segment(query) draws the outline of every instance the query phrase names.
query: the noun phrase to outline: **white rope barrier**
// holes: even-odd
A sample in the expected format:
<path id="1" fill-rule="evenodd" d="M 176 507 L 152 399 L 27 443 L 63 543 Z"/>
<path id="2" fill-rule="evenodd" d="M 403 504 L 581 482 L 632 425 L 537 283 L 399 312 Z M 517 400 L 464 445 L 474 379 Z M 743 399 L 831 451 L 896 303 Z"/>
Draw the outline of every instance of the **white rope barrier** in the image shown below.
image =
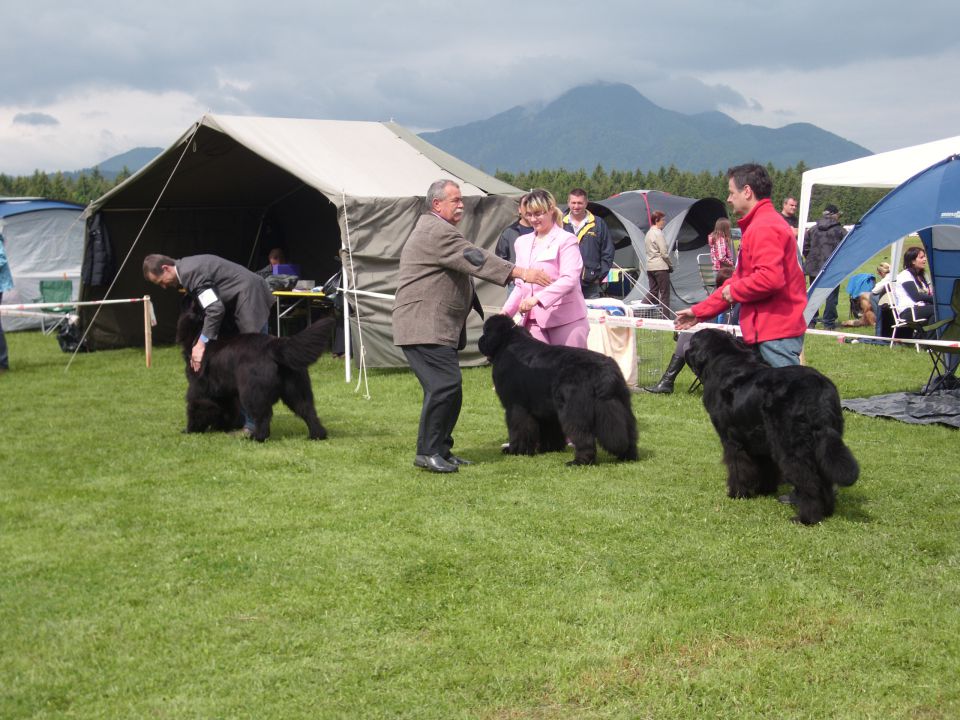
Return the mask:
<path id="1" fill-rule="evenodd" d="M 4 305 L 0 305 L 0 315 L 49 317 L 52 313 L 43 313 L 43 309 L 58 309 L 94 306 L 112 305 L 144 303 L 144 346 L 147 369 L 152 366 L 152 326 L 156 324 L 156 317 L 149 294 L 139 298 L 118 299 L 93 301 L 71 301 L 44 303 L 28 303 Z M 85 332 L 78 346 L 87 338 Z M 74 351 L 70 361 L 77 355 Z M 69 362 L 65 370 L 70 368 Z"/>
<path id="2" fill-rule="evenodd" d="M 12 305 L 0 305 L 0 314 L 5 314 L 10 310 L 33 310 L 51 308 L 94 306 L 113 304 L 124 304 L 145 302 L 149 300 L 149 296 L 145 296 L 141 298 L 118 299 L 95 301 L 68 301 L 44 303 L 27 303 Z"/>

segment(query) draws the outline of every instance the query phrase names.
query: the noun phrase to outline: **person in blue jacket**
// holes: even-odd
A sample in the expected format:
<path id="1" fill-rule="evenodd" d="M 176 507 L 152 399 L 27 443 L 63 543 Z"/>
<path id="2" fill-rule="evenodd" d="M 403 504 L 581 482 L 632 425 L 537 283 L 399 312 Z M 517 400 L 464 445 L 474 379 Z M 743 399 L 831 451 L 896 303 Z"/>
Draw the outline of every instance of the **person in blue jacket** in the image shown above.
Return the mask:
<path id="1" fill-rule="evenodd" d="M 14 287 L 12 276 L 6 254 L 3 236 L 0 233 L 0 302 L 2 302 L 3 293 L 10 290 Z M 9 368 L 8 348 L 2 326 L 2 316 L 0 316 L 0 373 L 5 373 Z"/>

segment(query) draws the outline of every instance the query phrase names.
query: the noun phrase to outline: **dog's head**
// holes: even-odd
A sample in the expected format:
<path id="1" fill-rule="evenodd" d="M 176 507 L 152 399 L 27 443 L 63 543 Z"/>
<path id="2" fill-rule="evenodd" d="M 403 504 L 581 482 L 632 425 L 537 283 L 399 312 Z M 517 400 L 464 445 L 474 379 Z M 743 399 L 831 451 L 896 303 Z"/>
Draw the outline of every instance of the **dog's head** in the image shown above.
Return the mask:
<path id="1" fill-rule="evenodd" d="M 188 360 L 191 349 L 202 330 L 204 318 L 202 308 L 192 295 L 188 294 L 181 299 L 181 306 L 176 328 L 176 343 L 181 346 Z"/>
<path id="2" fill-rule="evenodd" d="M 755 362 L 755 357 L 752 351 L 738 338 L 726 331 L 715 329 L 704 329 L 694 333 L 684 357 L 686 363 L 697 376 L 702 380 L 708 375 L 713 362 L 722 359 L 732 359 L 739 365 L 748 365 Z"/>
<path id="3" fill-rule="evenodd" d="M 509 341 L 512 335 L 519 330 L 511 318 L 499 313 L 488 318 L 485 322 L 483 328 L 483 333 L 478 342 L 478 347 L 481 353 L 492 361 L 496 356 Z"/>
<path id="4" fill-rule="evenodd" d="M 175 342 L 181 347 L 185 360 L 189 363 L 192 348 L 202 331 L 205 317 L 203 308 L 194 295 L 187 293 L 181 300 L 180 313 L 176 327 Z M 222 339 L 238 335 L 238 330 L 232 312 L 227 312 L 220 325 L 218 338 Z"/>

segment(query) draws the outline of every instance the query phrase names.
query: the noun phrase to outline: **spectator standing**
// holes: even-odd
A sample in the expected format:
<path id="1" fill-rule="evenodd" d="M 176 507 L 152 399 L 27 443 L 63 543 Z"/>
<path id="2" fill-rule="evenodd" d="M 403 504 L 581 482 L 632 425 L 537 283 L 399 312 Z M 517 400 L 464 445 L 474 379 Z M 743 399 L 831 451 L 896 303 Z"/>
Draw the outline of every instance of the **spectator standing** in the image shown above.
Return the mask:
<path id="1" fill-rule="evenodd" d="M 665 214 L 660 211 L 655 211 L 650 215 L 651 226 L 645 236 L 646 260 L 646 267 L 649 289 L 650 302 L 656 305 L 663 317 L 667 317 L 667 313 L 670 308 L 670 282 L 669 278 L 672 268 L 667 245 L 662 229 L 666 223 Z"/>
<path id="2" fill-rule="evenodd" d="M 511 263 L 515 263 L 515 242 L 522 235 L 532 232 L 533 229 L 525 217 L 526 207 L 526 194 L 520 200 L 518 210 L 518 219 L 502 231 L 498 239 L 495 250 L 497 256 Z M 507 285 L 508 298 L 514 287 L 512 279 Z"/>
<path id="3" fill-rule="evenodd" d="M 787 196 L 783 202 L 780 214 L 792 229 L 795 239 L 798 235 L 798 219 L 796 216 L 798 205 L 796 199 L 791 196 Z"/>
<path id="4" fill-rule="evenodd" d="M 741 218 L 737 223 L 743 232 L 737 264 L 731 278 L 706 299 L 690 308 L 679 311 L 675 323 L 676 330 L 690 329 L 699 321 L 714 317 L 734 303 L 741 303 L 740 324 L 744 341 L 755 348 L 764 361 L 775 367 L 800 364 L 805 326 L 803 315 L 807 299 L 803 272 L 797 260 L 795 237 L 771 203 L 772 183 L 764 167 L 756 164 L 744 164 L 729 169 L 727 173 L 729 194 L 727 202 Z"/>
<path id="5" fill-rule="evenodd" d="M 14 285 L 12 276 L 6 254 L 4 240 L 2 234 L 0 234 L 0 303 L 2 303 L 3 293 L 12 289 Z M 2 316 L 0 316 L 0 374 L 7 372 L 9 368 L 9 364 L 8 349 L 2 325 Z"/>
<path id="6" fill-rule="evenodd" d="M 712 266 L 715 273 L 732 273 L 733 262 L 731 224 L 725 216 L 716 220 L 714 231 L 707 236 Z M 722 279 L 724 280 L 730 275 L 728 274 Z"/>
<path id="7" fill-rule="evenodd" d="M 808 230 L 805 235 L 805 245 L 803 269 L 811 283 L 845 236 L 847 231 L 839 223 L 840 211 L 835 205 L 831 204 L 826 206 L 816 225 Z M 840 288 L 836 286 L 825 301 L 822 322 L 826 330 L 835 330 L 838 318 L 837 307 Z M 810 328 L 815 327 L 820 318 L 819 309 L 810 322 Z"/>
<path id="8" fill-rule="evenodd" d="M 472 278 L 478 277 L 504 286 L 510 277 L 545 286 L 551 281 L 542 270 L 519 268 L 470 242 L 455 228 L 463 217 L 464 205 L 460 188 L 453 180 L 441 179 L 431 184 L 426 197 L 429 212 L 421 216 L 401 252 L 396 294 L 392 314 L 394 344 L 400 347 L 423 389 L 423 398 L 414 465 L 438 473 L 457 472 L 467 461 L 452 454 L 453 432 L 462 406 L 462 381 L 457 352 L 466 345 L 466 321 L 472 306 L 483 316 Z"/>
<path id="9" fill-rule="evenodd" d="M 574 188 L 568 195 L 568 213 L 562 218 L 563 228 L 577 237 L 583 264 L 581 279 L 581 287 L 584 298 L 590 299 L 600 297 L 602 293 L 602 285 L 613 263 L 615 248 L 608 228 L 604 220 L 596 216 L 587 209 L 587 192 L 581 188 Z"/>

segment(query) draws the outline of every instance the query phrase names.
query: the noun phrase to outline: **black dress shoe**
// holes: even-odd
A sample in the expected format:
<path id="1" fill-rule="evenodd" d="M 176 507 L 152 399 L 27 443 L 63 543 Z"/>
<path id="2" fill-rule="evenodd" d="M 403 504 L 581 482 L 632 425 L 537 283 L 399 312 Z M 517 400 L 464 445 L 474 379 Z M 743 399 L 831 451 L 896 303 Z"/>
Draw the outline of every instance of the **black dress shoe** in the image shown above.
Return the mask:
<path id="1" fill-rule="evenodd" d="M 443 473 L 458 472 L 458 467 L 437 454 L 428 456 L 422 455 L 415 455 L 414 466 L 426 469 L 432 472 Z"/>
<path id="2" fill-rule="evenodd" d="M 447 462 L 453 465 L 458 466 L 464 466 L 473 464 L 473 462 L 459 457 L 451 453 L 445 457 Z"/>

